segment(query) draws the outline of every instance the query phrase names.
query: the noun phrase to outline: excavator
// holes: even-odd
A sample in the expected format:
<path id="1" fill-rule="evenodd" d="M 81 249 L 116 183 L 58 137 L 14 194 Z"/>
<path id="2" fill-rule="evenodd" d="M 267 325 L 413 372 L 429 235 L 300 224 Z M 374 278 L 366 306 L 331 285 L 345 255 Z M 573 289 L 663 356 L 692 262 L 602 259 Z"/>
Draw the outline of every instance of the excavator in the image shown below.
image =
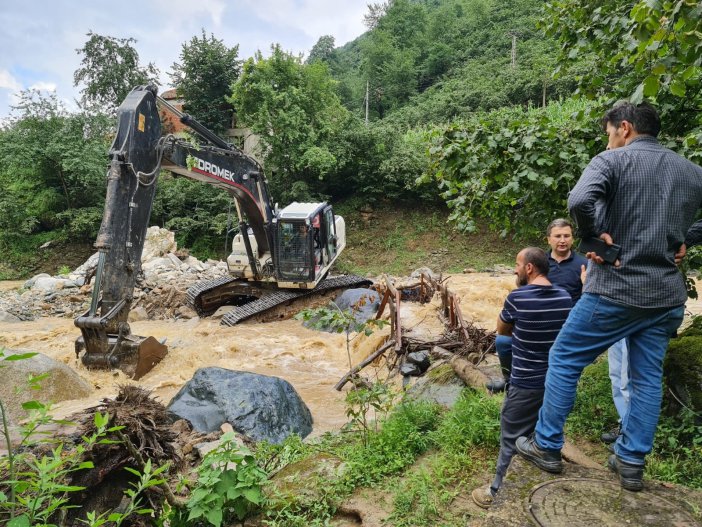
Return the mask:
<path id="1" fill-rule="evenodd" d="M 326 203 L 293 203 L 280 210 L 273 203 L 262 167 L 255 159 L 218 136 L 190 116 L 181 112 L 159 96 L 155 86 L 139 86 L 130 92 L 117 110 L 117 132 L 109 152 L 105 209 L 95 245 L 99 255 L 90 308 L 73 322 L 82 331 L 75 344 L 76 354 L 87 368 L 119 369 L 133 379 L 139 379 L 167 354 L 167 346 L 153 337 L 141 337 L 132 334 L 128 322 L 134 288 L 141 274 L 141 257 L 158 178 L 161 169 L 223 189 L 233 197 L 238 217 L 238 233 L 234 236 L 227 262 L 229 276 L 195 285 L 187 291 L 187 301 L 200 316 L 208 316 L 224 305 L 234 306 L 222 319 L 221 323 L 229 326 L 298 298 L 336 289 L 368 286 L 372 282 L 357 276 L 326 277 L 345 245 L 345 221 Z M 174 115 L 195 134 L 197 140 L 162 133 L 162 117 L 159 109 Z"/>

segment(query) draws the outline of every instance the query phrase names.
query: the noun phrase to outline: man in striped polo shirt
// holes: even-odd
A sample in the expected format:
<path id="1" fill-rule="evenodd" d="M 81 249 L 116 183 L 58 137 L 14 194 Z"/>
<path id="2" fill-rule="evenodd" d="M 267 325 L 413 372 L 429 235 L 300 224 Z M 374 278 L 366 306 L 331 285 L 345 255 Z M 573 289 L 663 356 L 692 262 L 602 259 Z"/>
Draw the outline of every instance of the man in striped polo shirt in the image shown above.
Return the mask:
<path id="1" fill-rule="evenodd" d="M 530 434 L 534 429 L 542 402 L 550 347 L 555 340 L 572 307 L 572 299 L 568 292 L 548 281 L 549 261 L 545 252 L 539 248 L 529 247 L 521 250 L 516 259 L 515 273 L 518 287 L 508 295 L 497 321 L 497 331 L 499 335 L 512 335 L 512 366 L 509 386 L 501 412 L 501 437 L 495 477 L 491 485 L 473 490 L 472 497 L 476 504 L 487 509 L 501 485 L 505 474 L 515 453 L 515 441 L 519 436 Z"/>

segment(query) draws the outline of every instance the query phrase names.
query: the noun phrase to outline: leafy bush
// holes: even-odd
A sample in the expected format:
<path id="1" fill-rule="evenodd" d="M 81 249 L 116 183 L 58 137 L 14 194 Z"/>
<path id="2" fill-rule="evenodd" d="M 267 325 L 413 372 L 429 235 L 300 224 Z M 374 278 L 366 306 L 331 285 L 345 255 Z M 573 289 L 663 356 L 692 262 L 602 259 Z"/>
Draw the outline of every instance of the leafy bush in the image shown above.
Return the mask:
<path id="1" fill-rule="evenodd" d="M 240 521 L 254 509 L 262 504 L 264 500 L 261 488 L 267 477 L 266 473 L 257 465 L 254 456 L 246 449 L 237 447 L 234 441 L 234 433 L 228 432 L 221 437 L 219 446 L 206 454 L 198 470 L 198 480 L 186 505 L 189 512 L 186 522 L 201 519 L 216 527 L 235 518 Z"/>
<path id="2" fill-rule="evenodd" d="M 471 120 L 434 129 L 430 151 L 431 163 L 428 173 L 420 179 L 420 184 L 436 180 L 444 198 L 452 211 L 451 218 L 462 231 L 475 232 L 478 217 L 487 220 L 489 226 L 504 236 L 513 233 L 522 238 L 537 237 L 553 218 L 567 214 L 566 206 L 568 193 L 593 155 L 603 149 L 604 143 L 599 137 L 597 119 L 599 107 L 592 103 L 571 100 L 539 109 L 505 109 L 477 116 Z"/>

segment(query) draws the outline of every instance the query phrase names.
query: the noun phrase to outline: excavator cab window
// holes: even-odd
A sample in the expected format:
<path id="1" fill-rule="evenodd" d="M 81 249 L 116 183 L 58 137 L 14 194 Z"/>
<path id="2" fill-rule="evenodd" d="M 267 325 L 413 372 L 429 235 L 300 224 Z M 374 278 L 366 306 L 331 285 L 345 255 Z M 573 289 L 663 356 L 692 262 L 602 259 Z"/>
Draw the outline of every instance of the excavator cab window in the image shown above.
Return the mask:
<path id="1" fill-rule="evenodd" d="M 313 246 L 313 229 L 305 221 L 278 221 L 278 237 L 279 273 L 281 278 L 288 281 L 303 282 L 314 280 L 315 264 L 313 260 L 314 251 Z"/>

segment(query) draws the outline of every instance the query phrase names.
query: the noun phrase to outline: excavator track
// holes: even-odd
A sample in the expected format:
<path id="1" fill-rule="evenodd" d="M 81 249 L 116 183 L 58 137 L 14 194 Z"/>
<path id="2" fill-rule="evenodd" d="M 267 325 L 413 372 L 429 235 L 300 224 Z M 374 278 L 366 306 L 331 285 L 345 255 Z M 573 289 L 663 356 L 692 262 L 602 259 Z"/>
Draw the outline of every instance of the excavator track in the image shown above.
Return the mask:
<path id="1" fill-rule="evenodd" d="M 365 278 L 353 275 L 345 275 L 326 279 L 322 281 L 313 289 L 289 290 L 272 290 L 268 291 L 257 289 L 255 293 L 263 293 L 259 298 L 240 306 L 236 306 L 221 319 L 221 325 L 233 326 L 240 322 L 279 306 L 297 299 L 336 289 L 355 287 L 366 287 L 372 285 L 372 281 Z M 227 287 L 238 280 L 230 277 L 223 277 L 218 279 L 198 284 L 190 288 L 187 293 L 187 301 L 202 317 L 212 314 L 213 310 L 202 308 L 202 295 L 223 287 Z M 242 284 L 246 287 L 246 283 Z"/>
<path id="2" fill-rule="evenodd" d="M 355 287 L 371 286 L 373 282 L 365 278 L 353 275 L 345 275 L 332 278 L 328 278 L 320 282 L 314 289 L 308 290 L 278 290 L 270 293 L 258 299 L 241 306 L 236 307 L 225 315 L 221 321 L 221 325 L 233 326 L 240 322 L 288 302 L 301 298 L 336 289 Z"/>
<path id="3" fill-rule="evenodd" d="M 186 295 L 187 304 L 195 310 L 200 317 L 210 316 L 217 309 L 206 309 L 203 305 L 203 295 L 209 292 L 236 281 L 236 279 L 230 276 L 225 276 L 212 280 L 198 283 L 188 288 Z"/>

